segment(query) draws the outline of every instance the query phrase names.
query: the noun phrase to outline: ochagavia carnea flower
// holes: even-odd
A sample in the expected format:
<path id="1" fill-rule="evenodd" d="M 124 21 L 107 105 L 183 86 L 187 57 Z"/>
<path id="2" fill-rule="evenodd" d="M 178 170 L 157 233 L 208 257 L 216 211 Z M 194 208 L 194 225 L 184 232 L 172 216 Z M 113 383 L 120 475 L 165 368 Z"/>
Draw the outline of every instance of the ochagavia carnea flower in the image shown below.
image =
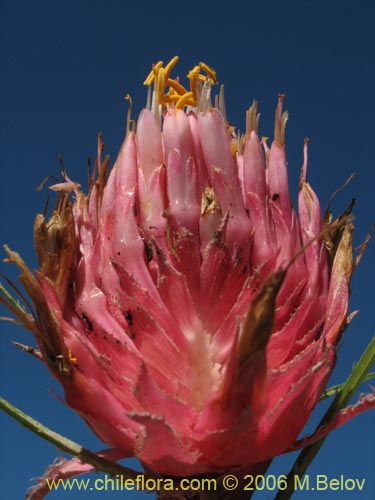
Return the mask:
<path id="1" fill-rule="evenodd" d="M 157 62 L 144 83 L 149 86 L 148 104 L 136 123 L 129 119 L 127 133 L 114 166 L 107 176 L 108 160 L 102 161 L 102 143 L 100 137 L 96 173 L 87 196 L 64 174 L 64 182 L 53 187 L 60 195 L 51 219 L 37 215 L 34 237 L 41 270 L 32 275 L 18 255 L 8 249 L 8 258 L 22 268 L 22 281 L 34 306 L 33 313 L 17 313 L 24 325 L 34 333 L 43 361 L 63 387 L 66 403 L 80 415 L 102 440 L 126 456 L 134 456 L 155 472 L 170 476 L 186 476 L 227 471 L 239 466 L 248 466 L 248 471 L 291 449 L 320 397 L 333 368 L 337 343 L 347 325 L 349 286 L 353 267 L 352 246 L 353 225 L 346 216 L 334 223 L 322 217 L 318 198 L 307 180 L 307 146 L 306 142 L 298 200 L 298 216 L 293 208 L 289 192 L 285 145 L 286 112 L 282 112 L 282 95 L 276 109 L 274 141 L 270 147 L 258 137 L 258 116 L 256 101 L 247 112 L 245 134 L 236 133 L 226 120 L 222 90 L 212 106 L 210 95 L 217 74 L 202 62 L 189 73 L 190 91 L 170 75 L 177 57 L 166 66 Z"/>

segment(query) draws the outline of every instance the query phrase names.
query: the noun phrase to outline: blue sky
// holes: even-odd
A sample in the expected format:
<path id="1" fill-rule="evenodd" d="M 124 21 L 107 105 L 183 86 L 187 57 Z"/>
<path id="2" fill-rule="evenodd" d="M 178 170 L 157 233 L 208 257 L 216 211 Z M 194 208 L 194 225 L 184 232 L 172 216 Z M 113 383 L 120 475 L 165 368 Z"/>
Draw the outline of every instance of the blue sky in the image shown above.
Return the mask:
<path id="1" fill-rule="evenodd" d="M 279 92 L 286 93 L 286 107 L 291 113 L 287 128 L 287 148 L 291 186 L 295 197 L 298 183 L 304 137 L 310 137 L 309 179 L 325 206 L 331 194 L 355 171 L 357 176 L 334 203 L 334 209 L 339 212 L 354 196 L 357 200 L 355 245 L 363 241 L 374 218 L 374 93 L 375 83 L 373 23 L 375 8 L 371 2 L 321 1 L 252 2 L 241 0 L 221 6 L 210 0 L 198 3 L 176 4 L 151 2 L 97 1 L 26 1 L 2 2 L 0 39 L 2 68 L 0 99 L 1 182 L 0 187 L 0 240 L 19 252 L 32 267 L 36 265 L 32 241 L 32 230 L 35 214 L 42 211 L 46 194 L 35 189 L 48 174 L 59 176 L 58 154 L 63 153 L 65 166 L 70 176 L 85 183 L 88 156 L 95 157 L 97 132 L 103 131 L 107 151 L 113 160 L 124 136 L 127 105 L 123 98 L 128 93 L 132 95 L 135 116 L 145 104 L 146 89 L 141 85 L 153 62 L 179 55 L 181 61 L 176 71 L 182 76 L 199 61 L 205 61 L 217 70 L 219 81 L 225 84 L 228 119 L 243 130 L 245 123 L 245 110 L 256 97 L 261 114 L 260 134 L 272 137 L 274 110 Z M 42 364 L 16 349 L 10 341 L 32 342 L 30 334 L 11 324 L 1 323 L 0 394 L 48 426 L 93 450 L 103 447 L 80 419 L 50 393 L 62 393 Z M 374 411 L 361 416 L 330 436 L 309 471 L 310 475 L 323 474 L 333 477 L 367 478 L 361 498 L 373 498 L 375 494 L 374 464 L 375 459 Z M 5 499 L 21 499 L 33 476 L 40 476 L 58 453 L 50 443 L 43 442 L 5 415 L 0 414 L 0 480 Z M 332 384 L 343 381 L 375 331 L 373 309 L 375 268 L 374 245 L 372 241 L 353 279 L 351 309 L 360 309 L 360 314 L 346 333 Z M 100 493 L 62 493 L 50 494 L 51 500 L 67 498 L 103 498 Z M 277 459 L 270 473 L 281 474 L 287 472 L 293 456 Z M 14 278 L 15 270 L 1 263 L 1 271 Z M 353 494 L 339 492 L 321 495 L 344 498 Z M 126 498 L 143 498 L 146 494 L 127 492 Z M 294 498 L 316 498 L 313 494 L 299 493 Z M 272 498 L 272 494 L 263 492 L 253 498 Z M 106 494 L 110 498 L 119 498 L 123 493 Z"/>

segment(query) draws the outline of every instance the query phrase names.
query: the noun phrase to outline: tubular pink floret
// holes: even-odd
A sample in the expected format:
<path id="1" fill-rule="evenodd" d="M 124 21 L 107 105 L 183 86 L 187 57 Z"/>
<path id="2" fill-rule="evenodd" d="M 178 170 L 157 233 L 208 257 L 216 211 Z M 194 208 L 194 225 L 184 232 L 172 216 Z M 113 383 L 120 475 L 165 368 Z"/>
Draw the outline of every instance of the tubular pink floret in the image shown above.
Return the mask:
<path id="1" fill-rule="evenodd" d="M 181 224 L 197 235 L 198 231 L 199 217 L 199 208 L 197 196 L 197 188 L 196 184 L 197 178 L 196 168 L 193 157 L 192 142 L 189 120 L 182 110 L 171 110 L 165 117 L 163 129 L 163 135 L 165 150 L 167 181 L 167 190 L 170 210 Z"/>
<path id="2" fill-rule="evenodd" d="M 289 191 L 286 157 L 285 154 L 285 147 L 274 141 L 270 150 L 268 168 L 268 192 L 269 196 L 272 201 L 274 206 L 278 208 L 286 224 L 290 229 L 292 208 Z"/>
<path id="3" fill-rule="evenodd" d="M 156 168 L 163 164 L 163 151 L 160 127 L 152 112 L 144 108 L 140 115 L 137 124 L 137 135 L 136 133 L 139 158 L 140 168 L 143 173 L 146 183 L 148 183 L 149 179 Z"/>
<path id="4" fill-rule="evenodd" d="M 264 155 L 257 135 L 255 131 L 251 131 L 245 139 L 245 145 L 243 157 L 244 161 L 243 174 L 244 172 L 244 183 L 245 197 L 247 193 L 255 193 L 262 203 L 265 203 L 266 195 L 265 163 Z"/>
<path id="5" fill-rule="evenodd" d="M 238 195 L 240 188 L 237 165 L 231 151 L 228 133 L 221 115 L 218 110 L 214 109 L 213 110 L 198 116 L 202 149 L 211 184 L 220 201 L 222 212 L 229 214 L 229 221 L 227 233 L 227 241 L 232 244 L 236 241 L 241 246 L 248 240 L 251 232 L 251 226 L 250 221 L 246 213 L 242 198 Z"/>

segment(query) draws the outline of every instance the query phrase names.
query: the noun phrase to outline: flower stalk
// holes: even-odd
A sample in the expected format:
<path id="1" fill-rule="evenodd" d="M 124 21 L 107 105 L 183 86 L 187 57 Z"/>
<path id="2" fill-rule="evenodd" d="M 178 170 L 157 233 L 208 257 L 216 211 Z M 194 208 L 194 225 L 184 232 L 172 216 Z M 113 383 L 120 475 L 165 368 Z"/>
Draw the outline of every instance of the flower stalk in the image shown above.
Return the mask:
<path id="1" fill-rule="evenodd" d="M 138 472 L 105 459 L 98 454 L 94 453 L 66 437 L 52 430 L 22 411 L 0 396 L 0 409 L 5 412 L 22 425 L 41 438 L 56 446 L 60 451 L 68 454 L 78 459 L 83 463 L 91 465 L 95 470 L 104 472 L 114 476 L 118 474 L 128 478 L 135 479 Z"/>

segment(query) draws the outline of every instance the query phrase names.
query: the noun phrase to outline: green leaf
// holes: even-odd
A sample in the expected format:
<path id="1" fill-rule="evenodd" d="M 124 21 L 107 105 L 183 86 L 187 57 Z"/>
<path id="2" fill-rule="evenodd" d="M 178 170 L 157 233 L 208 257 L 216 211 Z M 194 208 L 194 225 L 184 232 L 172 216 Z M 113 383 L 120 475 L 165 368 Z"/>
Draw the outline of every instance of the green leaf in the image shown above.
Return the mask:
<path id="1" fill-rule="evenodd" d="M 354 367 L 350 375 L 344 384 L 340 385 L 340 389 L 336 394 L 335 398 L 318 425 L 317 429 L 330 423 L 339 410 L 343 409 L 350 401 L 359 387 L 368 377 L 373 378 L 373 373 L 368 373 L 375 360 L 375 334 L 358 362 Z M 286 500 L 290 498 L 294 492 L 293 487 L 295 475 L 302 478 L 310 464 L 317 454 L 324 442 L 326 438 L 326 436 L 317 442 L 303 449 L 289 473 L 287 479 L 288 487 L 282 491 L 280 490 L 274 499 L 281 500 Z"/>
<path id="2" fill-rule="evenodd" d="M 51 430 L 16 407 L 6 400 L 0 397 L 0 409 L 7 413 L 22 425 L 27 428 L 40 437 L 48 441 L 56 446 L 62 451 L 78 458 L 81 462 L 90 464 L 96 469 L 114 476 L 119 474 L 126 478 L 136 479 L 138 472 L 113 462 L 108 461 L 69 439 Z"/>

